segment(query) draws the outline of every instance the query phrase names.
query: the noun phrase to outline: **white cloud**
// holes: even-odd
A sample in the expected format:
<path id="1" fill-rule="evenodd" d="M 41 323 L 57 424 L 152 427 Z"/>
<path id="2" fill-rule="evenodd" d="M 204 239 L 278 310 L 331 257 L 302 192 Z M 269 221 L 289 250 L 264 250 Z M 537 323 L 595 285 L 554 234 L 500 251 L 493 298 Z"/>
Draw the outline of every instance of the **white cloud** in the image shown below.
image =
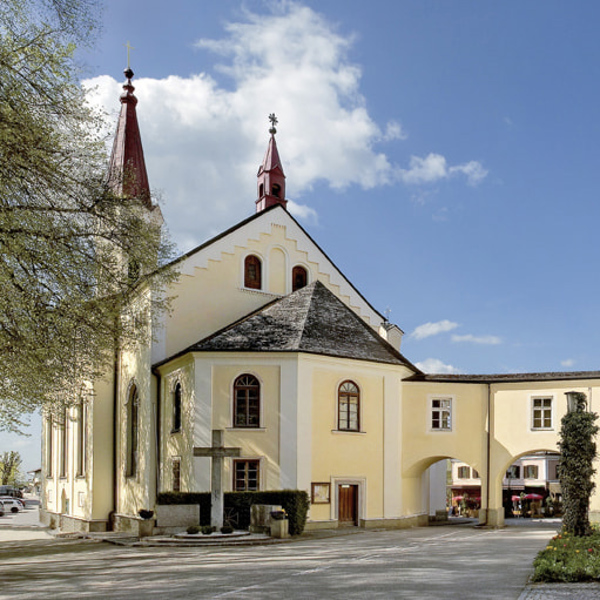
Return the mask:
<path id="1" fill-rule="evenodd" d="M 457 323 L 446 320 L 435 322 L 429 322 L 415 328 L 415 329 L 410 335 L 418 340 L 450 331 L 458 327 Z"/>
<path id="2" fill-rule="evenodd" d="M 497 345 L 501 343 L 501 338 L 492 335 L 482 336 L 475 336 L 471 334 L 464 335 L 452 335 L 452 342 L 465 342 L 477 344 L 492 345 Z"/>
<path id="3" fill-rule="evenodd" d="M 299 204 L 291 200 L 288 200 L 287 208 L 292 215 L 301 220 L 309 222 L 313 224 L 318 223 L 318 215 L 316 211 L 310 207 L 305 205 Z"/>
<path id="4" fill-rule="evenodd" d="M 334 190 L 357 184 L 365 189 L 402 182 L 418 184 L 462 174 L 472 183 L 481 179 L 486 171 L 476 162 L 449 167 L 443 155 L 431 154 L 425 158 L 412 157 L 408 170 L 403 170 L 375 147 L 380 143 L 406 139 L 406 133 L 398 121 L 391 120 L 382 128 L 370 117 L 360 88 L 361 68 L 347 59 L 354 37 L 342 34 L 319 13 L 292 1 L 271 3 L 271 12 L 260 14 L 246 11 L 238 22 L 227 23 L 221 39 L 201 39 L 196 46 L 217 56 L 216 72 L 230 79 L 226 87 L 208 73 L 196 73 L 187 77 L 171 76 L 164 79 L 141 78 L 133 80 L 139 102 L 137 109 L 151 185 L 164 199 L 163 211 L 173 238 L 183 251 L 250 214 L 254 210 L 256 172 L 268 143 L 268 115 L 274 111 L 279 119 L 277 141 L 287 178 L 287 196 L 298 200 L 318 182 L 325 182 Z M 89 99 L 111 113 L 110 132 L 115 130 L 121 85 L 111 77 L 102 76 L 83 82 L 86 87 L 95 87 Z M 315 219 L 314 210 L 296 203 L 294 209 L 299 218 Z"/>
<path id="5" fill-rule="evenodd" d="M 575 363 L 575 360 L 573 359 L 568 359 L 561 361 L 561 366 L 568 368 L 573 367 Z"/>
<path id="6" fill-rule="evenodd" d="M 397 139 L 402 140 L 408 139 L 408 135 L 403 128 L 401 124 L 396 121 L 391 121 L 387 123 L 385 132 L 382 138 L 383 141 L 392 141 Z"/>
<path id="7" fill-rule="evenodd" d="M 433 358 L 429 358 L 423 361 L 414 364 L 422 371 L 426 373 L 435 374 L 455 374 L 460 372 L 457 368 L 449 364 L 444 364 L 441 360 Z"/>
<path id="8" fill-rule="evenodd" d="M 462 174 L 466 176 L 467 180 L 470 185 L 477 185 L 487 176 L 488 172 L 478 161 L 471 161 L 464 164 L 453 166 L 448 166 L 446 158 L 440 154 L 430 153 L 424 158 L 413 156 L 409 159 L 409 170 L 399 169 L 397 173 L 400 180 L 408 184 L 426 184 L 431 183 L 454 176 L 456 174 Z"/>

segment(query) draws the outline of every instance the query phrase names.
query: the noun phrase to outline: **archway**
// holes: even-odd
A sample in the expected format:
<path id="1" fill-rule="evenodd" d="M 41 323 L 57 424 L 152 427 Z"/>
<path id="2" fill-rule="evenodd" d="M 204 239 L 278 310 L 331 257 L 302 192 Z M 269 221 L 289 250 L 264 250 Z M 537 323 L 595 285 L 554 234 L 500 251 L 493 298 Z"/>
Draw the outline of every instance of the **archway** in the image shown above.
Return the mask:
<path id="1" fill-rule="evenodd" d="M 558 476 L 558 463 L 561 455 L 555 450 L 539 449 L 522 453 L 512 458 L 503 471 L 497 475 L 497 489 L 501 490 L 505 524 L 518 524 L 519 519 L 545 519 L 562 517 L 562 493 Z"/>
<path id="2" fill-rule="evenodd" d="M 480 510 L 484 507 L 485 500 L 482 496 L 482 477 L 479 466 L 454 457 L 445 457 L 436 459 L 423 470 L 422 477 L 422 496 L 426 502 L 429 519 L 437 521 L 460 518 L 467 518 L 478 519 Z"/>

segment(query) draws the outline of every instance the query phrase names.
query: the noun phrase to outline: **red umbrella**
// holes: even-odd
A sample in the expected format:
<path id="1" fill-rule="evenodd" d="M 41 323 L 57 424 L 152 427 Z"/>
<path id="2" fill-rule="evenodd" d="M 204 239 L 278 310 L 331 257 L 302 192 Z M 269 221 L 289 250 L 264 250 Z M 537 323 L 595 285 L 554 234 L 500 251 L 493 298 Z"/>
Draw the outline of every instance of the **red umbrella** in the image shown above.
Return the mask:
<path id="1" fill-rule="evenodd" d="M 464 496 L 455 496 L 451 499 L 454 501 L 462 501 L 463 497 Z"/>
<path id="2" fill-rule="evenodd" d="M 519 495 L 512 495 L 511 499 L 513 502 L 518 501 L 521 499 Z"/>
<path id="3" fill-rule="evenodd" d="M 543 496 L 535 493 L 530 493 L 526 495 L 525 494 L 525 499 L 532 500 L 539 500 L 543 499 Z"/>

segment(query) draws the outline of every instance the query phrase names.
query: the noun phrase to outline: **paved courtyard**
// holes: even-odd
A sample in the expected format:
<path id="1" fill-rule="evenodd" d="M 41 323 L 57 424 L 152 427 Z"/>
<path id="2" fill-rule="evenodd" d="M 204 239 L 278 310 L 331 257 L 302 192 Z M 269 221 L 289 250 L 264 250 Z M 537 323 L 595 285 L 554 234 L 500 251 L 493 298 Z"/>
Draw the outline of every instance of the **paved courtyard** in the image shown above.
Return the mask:
<path id="1" fill-rule="evenodd" d="M 407 598 L 416 599 L 473 598 L 507 600 L 519 598 L 531 571 L 531 561 L 553 533 L 556 523 L 530 527 L 512 527 L 501 530 L 482 530 L 467 526 L 445 526 L 397 531 L 358 532 L 326 539 L 313 538 L 278 545 L 231 548 L 157 548 L 121 547 L 97 542 L 70 540 L 5 541 L 0 544 L 0 599 L 27 598 L 61 599 L 88 598 L 126 599 L 183 598 L 280 599 L 374 599 Z"/>

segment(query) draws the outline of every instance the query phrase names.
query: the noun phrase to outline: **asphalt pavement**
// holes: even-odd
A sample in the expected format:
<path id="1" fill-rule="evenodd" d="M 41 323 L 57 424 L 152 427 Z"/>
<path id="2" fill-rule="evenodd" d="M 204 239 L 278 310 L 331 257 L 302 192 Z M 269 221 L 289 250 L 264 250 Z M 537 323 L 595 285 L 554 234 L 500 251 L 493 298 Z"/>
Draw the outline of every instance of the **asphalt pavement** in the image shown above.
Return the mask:
<path id="1" fill-rule="evenodd" d="M 258 546 L 239 548 L 188 548 L 124 547 L 105 544 L 98 540 L 55 539 L 39 522 L 37 506 L 30 506 L 24 511 L 0 519 L 0 600 L 51 598 L 58 600 L 105 597 L 112 600 L 214 598 L 278 600 L 330 599 L 334 600 L 410 598 L 428 600 L 463 599 L 522 600 L 600 600 L 600 584 L 527 584 L 533 560 L 560 524 L 525 520 L 500 530 L 474 528 L 472 523 L 391 531 L 348 530 L 320 532 L 274 546 Z"/>

